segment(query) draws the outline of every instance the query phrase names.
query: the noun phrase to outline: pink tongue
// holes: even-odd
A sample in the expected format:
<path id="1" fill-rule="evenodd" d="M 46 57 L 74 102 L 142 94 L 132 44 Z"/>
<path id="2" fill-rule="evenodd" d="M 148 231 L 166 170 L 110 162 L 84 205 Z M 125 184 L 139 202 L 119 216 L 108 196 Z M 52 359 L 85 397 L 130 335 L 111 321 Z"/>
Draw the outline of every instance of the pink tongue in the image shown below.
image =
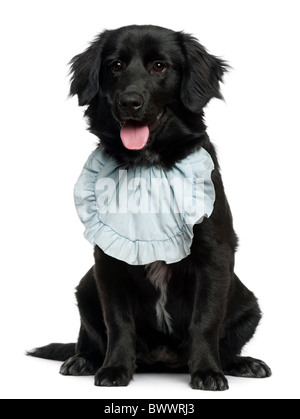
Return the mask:
<path id="1" fill-rule="evenodd" d="M 126 121 L 121 130 L 120 135 L 123 143 L 126 148 L 132 150 L 138 150 L 143 148 L 146 144 L 148 140 L 149 136 L 149 130 L 148 125 L 141 125 L 136 122 L 132 120 L 128 120 L 130 121 Z"/>

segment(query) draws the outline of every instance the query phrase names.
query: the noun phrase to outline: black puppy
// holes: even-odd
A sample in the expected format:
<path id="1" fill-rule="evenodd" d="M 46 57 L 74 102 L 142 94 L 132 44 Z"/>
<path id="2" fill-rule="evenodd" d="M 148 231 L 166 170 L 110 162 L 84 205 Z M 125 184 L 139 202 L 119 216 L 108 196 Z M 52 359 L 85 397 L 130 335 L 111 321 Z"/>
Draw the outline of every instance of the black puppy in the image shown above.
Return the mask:
<path id="1" fill-rule="evenodd" d="M 70 94 L 78 96 L 80 106 L 87 105 L 86 114 L 90 131 L 99 137 L 101 147 L 110 158 L 129 167 L 158 167 L 168 170 L 202 147 L 209 154 L 215 166 L 211 176 L 216 193 L 212 215 L 193 227 L 194 236 L 190 254 L 178 262 L 168 264 L 161 260 L 145 265 L 134 266 L 107 254 L 98 246 L 94 247 L 95 264 L 80 282 L 76 293 L 81 319 L 81 326 L 77 344 L 51 344 L 28 353 L 34 356 L 65 361 L 60 372 L 65 375 L 95 375 L 95 384 L 99 386 L 123 386 L 128 384 L 135 371 L 190 371 L 192 389 L 225 390 L 228 384 L 224 374 L 245 377 L 266 377 L 272 374 L 265 362 L 252 358 L 239 356 L 243 347 L 253 335 L 262 315 L 255 296 L 243 285 L 234 272 L 234 256 L 237 246 L 237 238 L 233 229 L 231 212 L 225 195 L 215 150 L 208 137 L 203 119 L 203 109 L 212 97 L 221 98 L 219 85 L 226 68 L 224 61 L 212 56 L 190 35 L 154 26 L 130 26 L 101 33 L 87 50 L 73 58 L 71 67 L 72 77 Z"/>

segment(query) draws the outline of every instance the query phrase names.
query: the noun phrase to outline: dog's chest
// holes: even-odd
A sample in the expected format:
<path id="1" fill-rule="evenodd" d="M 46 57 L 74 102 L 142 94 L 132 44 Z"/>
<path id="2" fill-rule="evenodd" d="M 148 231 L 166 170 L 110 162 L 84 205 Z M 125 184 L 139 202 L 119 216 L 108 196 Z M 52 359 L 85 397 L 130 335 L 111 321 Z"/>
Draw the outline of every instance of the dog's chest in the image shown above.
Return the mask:
<path id="1" fill-rule="evenodd" d="M 99 147 L 89 157 L 75 186 L 74 192 L 75 202 L 79 217 L 86 227 L 85 236 L 93 245 L 97 245 L 107 254 L 130 265 L 142 266 L 159 261 L 164 261 L 168 264 L 176 263 L 184 259 L 190 254 L 193 238 L 193 229 L 194 225 L 202 222 L 203 218 L 211 215 L 215 198 L 215 193 L 211 175 L 214 165 L 212 158 L 202 147 L 178 162 L 170 169 L 154 166 L 135 165 L 131 166 L 124 162 L 120 163 L 106 153 L 104 147 Z M 161 284 L 162 272 L 167 272 L 160 264 L 151 268 L 151 275 L 158 276 L 153 282 L 159 288 Z"/>
<path id="2" fill-rule="evenodd" d="M 156 303 L 155 309 L 156 311 L 157 325 L 159 330 L 170 334 L 173 332 L 172 325 L 172 319 L 170 315 L 166 310 L 166 306 L 168 298 L 168 286 L 171 276 L 171 272 L 170 268 L 164 261 L 158 261 L 153 263 L 146 266 L 147 278 L 158 291 L 159 293 L 159 297 Z"/>

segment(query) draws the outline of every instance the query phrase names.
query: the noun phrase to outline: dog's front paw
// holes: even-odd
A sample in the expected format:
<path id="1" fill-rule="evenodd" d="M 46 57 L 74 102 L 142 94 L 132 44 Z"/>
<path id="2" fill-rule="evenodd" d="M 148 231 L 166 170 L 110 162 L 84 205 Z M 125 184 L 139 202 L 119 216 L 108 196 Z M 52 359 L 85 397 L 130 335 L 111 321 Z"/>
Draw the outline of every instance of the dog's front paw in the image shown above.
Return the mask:
<path id="1" fill-rule="evenodd" d="M 191 381 L 191 387 L 194 389 L 213 391 L 223 391 L 229 388 L 227 380 L 223 373 L 210 370 L 203 372 L 197 372 L 192 374 Z"/>
<path id="2" fill-rule="evenodd" d="M 128 372 L 125 367 L 103 367 L 96 373 L 95 378 L 95 385 L 98 386 L 127 386 L 132 378 L 132 374 L 128 373 Z"/>

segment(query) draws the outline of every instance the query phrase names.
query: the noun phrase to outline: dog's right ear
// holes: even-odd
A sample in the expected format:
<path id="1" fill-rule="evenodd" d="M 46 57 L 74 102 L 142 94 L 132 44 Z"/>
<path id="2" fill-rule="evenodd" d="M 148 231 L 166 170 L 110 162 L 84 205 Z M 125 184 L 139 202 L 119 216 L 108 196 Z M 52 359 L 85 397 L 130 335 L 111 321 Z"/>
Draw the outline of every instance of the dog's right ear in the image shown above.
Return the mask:
<path id="1" fill-rule="evenodd" d="M 101 62 L 101 55 L 103 46 L 104 32 L 98 36 L 84 52 L 75 56 L 69 63 L 71 67 L 70 70 L 71 77 L 70 92 L 70 96 L 77 95 L 79 106 L 90 104 L 92 100 L 97 94 L 99 91 L 99 77 Z"/>

